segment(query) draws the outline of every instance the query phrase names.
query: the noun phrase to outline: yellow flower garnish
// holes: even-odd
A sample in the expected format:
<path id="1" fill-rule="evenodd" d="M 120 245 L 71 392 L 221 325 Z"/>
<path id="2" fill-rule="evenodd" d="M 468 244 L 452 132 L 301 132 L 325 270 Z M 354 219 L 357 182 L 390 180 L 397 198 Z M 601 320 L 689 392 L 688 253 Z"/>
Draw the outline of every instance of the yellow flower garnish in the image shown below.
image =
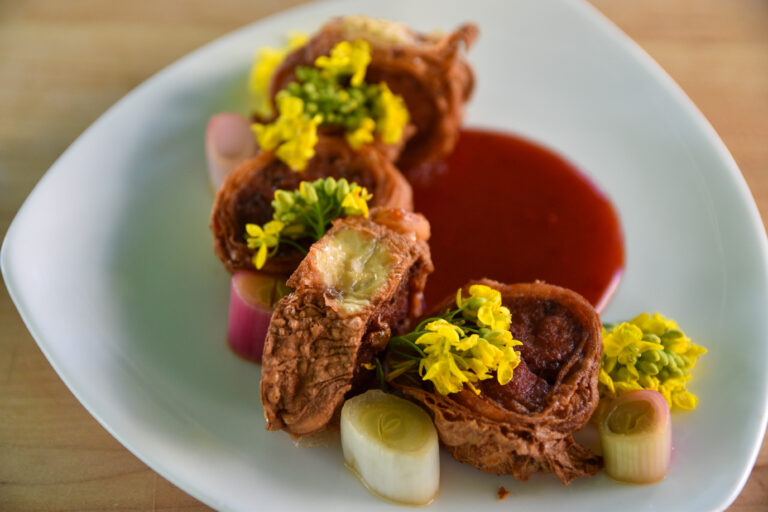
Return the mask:
<path id="1" fill-rule="evenodd" d="M 599 384 L 604 386 L 611 392 L 609 393 L 615 394 L 615 388 L 613 380 L 607 372 L 602 368 L 601 368 L 599 372 L 598 380 Z"/>
<path id="2" fill-rule="evenodd" d="M 394 144 L 402 139 L 404 129 L 409 121 L 409 114 L 402 97 L 394 94 L 384 82 L 375 85 L 364 82 L 367 67 L 371 60 L 371 46 L 366 40 L 341 41 L 330 50 L 330 55 L 317 57 L 315 67 L 299 66 L 295 69 L 296 81 L 290 83 L 275 96 L 279 117 L 269 125 L 256 124 L 252 127 L 259 144 L 263 149 L 275 151 L 276 156 L 296 171 L 305 170 L 308 161 L 314 156 L 314 148 L 318 141 L 317 128 L 322 124 L 343 128 L 346 140 L 352 149 L 358 150 L 362 145 L 373 142 L 376 133 L 385 144 Z M 255 111 L 263 117 L 271 117 L 270 88 L 272 76 L 289 49 L 263 48 L 252 70 L 250 84 Z M 306 43 L 306 39 L 298 38 L 291 43 L 299 46 Z"/>
<path id="3" fill-rule="evenodd" d="M 419 362 L 419 372 L 423 379 L 432 381 L 437 391 L 442 394 L 456 393 L 462 389 L 464 382 L 476 382 L 479 378 L 468 371 L 462 371 L 456 362 L 465 363 L 456 352 L 460 344 L 466 350 L 473 340 L 462 342 L 463 331 L 456 326 L 444 320 L 438 320 L 426 325 L 426 333 L 421 335 L 416 341 L 417 344 L 425 347 L 424 352 L 427 356 Z"/>
<path id="4" fill-rule="evenodd" d="M 435 343 L 426 342 L 431 339 L 445 338 L 452 346 L 458 344 L 460 337 L 464 337 L 464 331 L 459 327 L 443 319 L 438 319 L 429 323 L 425 327 L 426 331 L 437 333 L 437 334 L 427 336 L 423 345 L 434 345 Z M 430 351 L 424 351 L 428 353 Z"/>
<path id="5" fill-rule="evenodd" d="M 310 205 L 319 201 L 319 197 L 316 189 L 311 182 L 301 181 L 299 188 L 299 195 L 306 203 Z"/>
<path id="6" fill-rule="evenodd" d="M 509 309 L 503 306 L 501 300 L 501 295 L 499 291 L 484 285 L 472 285 L 469 289 L 470 297 L 467 299 L 462 299 L 460 288 L 457 294 L 456 304 L 460 308 L 464 307 L 463 315 L 466 319 L 476 321 L 478 326 L 496 330 L 508 330 L 511 322 L 511 315 Z"/>
<path id="7" fill-rule="evenodd" d="M 275 122 L 266 125 L 258 123 L 252 124 L 252 129 L 260 146 L 266 150 L 274 150 L 277 157 L 284 162 L 292 169 L 298 172 L 305 170 L 308 162 L 315 154 L 314 148 L 318 141 L 317 128 L 323 119 L 319 116 L 308 118 L 304 112 L 304 103 L 301 99 L 288 95 L 278 94 L 277 101 L 279 116 Z"/>
<path id="8" fill-rule="evenodd" d="M 639 378 L 639 374 L 635 366 L 640 355 L 649 350 L 663 350 L 663 345 L 643 340 L 643 331 L 638 327 L 629 323 L 623 323 L 611 330 L 610 334 L 603 337 L 603 356 L 608 362 L 607 367 L 613 369 L 616 363 L 624 366 L 629 375 L 635 380 Z"/>
<path id="9" fill-rule="evenodd" d="M 622 381 L 618 381 L 614 383 L 617 396 L 631 391 L 643 389 L 642 385 L 635 381 L 627 381 L 629 382 Z"/>
<path id="10" fill-rule="evenodd" d="M 689 375 L 685 375 L 687 376 L 671 378 L 660 385 L 658 390 L 671 406 L 677 408 L 685 410 L 691 410 L 695 408 L 698 402 L 698 398 L 686 389 L 686 382 L 692 377 Z"/>
<path id="11" fill-rule="evenodd" d="M 271 249 L 272 253 L 276 252 L 279 241 L 280 234 L 284 226 L 282 222 L 275 220 L 266 223 L 263 228 L 255 224 L 246 224 L 246 241 L 249 249 L 259 249 L 253 259 L 253 263 L 257 269 L 261 269 L 264 265 Z"/>
<path id="12" fill-rule="evenodd" d="M 693 343 L 679 328 L 676 322 L 657 313 L 652 314 L 644 313 L 630 321 L 612 326 L 609 330 L 603 329 L 603 356 L 601 370 L 599 376 L 599 390 L 602 398 L 611 398 L 633 390 L 646 389 L 659 391 L 667 401 L 672 409 L 694 409 L 698 399 L 686 389 L 686 383 L 691 377 L 690 372 L 700 355 L 706 353 L 706 349 Z"/>
<path id="13" fill-rule="evenodd" d="M 287 164 L 292 169 L 299 172 L 305 170 L 308 163 L 315 154 L 315 146 L 318 140 L 317 131 L 317 127 L 320 122 L 320 118 L 316 117 L 300 125 L 294 137 L 289 139 L 283 144 L 279 146 L 276 152 L 276 156 Z"/>
<path id="14" fill-rule="evenodd" d="M 503 350 L 503 354 L 502 358 L 499 362 L 497 369 L 497 381 L 502 385 L 509 383 L 513 377 L 513 371 L 519 364 L 521 360 L 520 357 L 520 352 L 512 350 L 512 349 L 508 347 Z M 522 344 L 522 342 L 517 342 L 517 344 Z"/>
<path id="15" fill-rule="evenodd" d="M 487 341 L 493 349 L 489 350 L 494 360 L 488 366 L 497 368 L 497 381 L 502 385 L 506 384 L 513 379 L 513 370 L 520 364 L 520 352 L 513 350 L 513 347 L 522 345 L 521 341 L 514 339 L 512 333 L 507 329 L 494 330 L 487 332 L 483 331 L 482 339 Z"/>
<path id="16" fill-rule="evenodd" d="M 330 77 L 347 76 L 351 76 L 350 83 L 353 86 L 358 86 L 362 84 L 364 79 L 367 67 L 371 60 L 371 48 L 369 43 L 364 40 L 357 40 L 351 43 L 348 41 L 343 41 L 335 45 L 331 51 L 330 56 L 320 56 L 315 61 L 315 66 L 323 70 L 324 74 Z"/>
<path id="17" fill-rule="evenodd" d="M 629 323 L 638 327 L 645 333 L 660 336 L 669 330 L 675 329 L 680 330 L 677 324 L 674 320 L 665 318 L 664 316 L 658 313 L 651 315 L 648 313 L 642 313 L 630 321 Z"/>
<path id="18" fill-rule="evenodd" d="M 389 144 L 396 144 L 401 138 L 405 127 L 409 121 L 409 113 L 401 96 L 393 94 L 385 82 L 380 82 L 381 91 L 379 101 L 379 105 L 380 109 L 379 118 L 376 124 L 376 130 L 381 136 L 384 143 Z"/>
<path id="19" fill-rule="evenodd" d="M 275 71 L 290 51 L 305 45 L 309 38 L 305 33 L 294 32 L 289 34 L 287 47 L 281 48 L 262 47 L 256 54 L 249 78 L 249 89 L 251 97 L 251 110 L 260 117 L 267 118 L 273 116 L 273 111 L 270 96 L 271 81 Z"/>
<path id="20" fill-rule="evenodd" d="M 369 215 L 369 211 L 367 201 L 373 198 L 372 194 L 368 193 L 366 188 L 357 186 L 353 188 L 349 193 L 344 196 L 341 205 L 345 214 L 348 215 L 361 215 L 367 219 Z"/>
<path id="21" fill-rule="evenodd" d="M 274 255 L 277 251 L 279 244 L 284 243 L 306 253 L 306 239 L 319 240 L 326 232 L 332 221 L 342 216 L 368 215 L 367 201 L 374 197 L 356 183 L 350 183 L 345 179 L 336 180 L 331 177 L 310 182 L 302 181 L 297 189 L 292 191 L 279 189 L 275 191 L 272 203 L 273 219 L 262 227 L 254 224 L 246 224 L 246 241 L 249 249 L 259 249 L 253 257 L 253 262 L 257 269 L 261 269 L 268 258 Z"/>
<path id="22" fill-rule="evenodd" d="M 372 142 L 374 138 L 373 136 L 373 132 L 377 127 L 376 121 L 369 117 L 365 117 L 358 128 L 353 131 L 346 133 L 346 140 L 353 149 L 357 150 L 364 144 Z"/>
<path id="23" fill-rule="evenodd" d="M 393 363 L 387 380 L 392 380 L 415 367 L 414 359 L 418 360 L 418 373 L 423 380 L 432 382 L 437 392 L 444 395 L 459 392 L 465 384 L 476 393 L 481 391 L 473 385 L 479 381 L 491 378 L 495 372 L 498 383 L 505 385 L 513 379 L 513 370 L 520 364 L 520 353 L 512 348 L 523 343 L 514 339 L 508 328 L 509 322 L 502 329 L 491 329 L 480 324 L 476 317 L 470 322 L 455 318 L 462 310 L 462 304 L 467 308 L 472 300 L 484 304 L 493 302 L 498 291 L 486 286 L 477 286 L 474 290 L 474 296 L 462 302 L 459 292 L 458 297 L 459 309 L 445 313 L 443 317 L 426 320 L 411 334 L 392 338 L 389 342 L 412 347 L 417 351 L 419 357 Z M 500 293 L 497 309 L 501 307 Z"/>

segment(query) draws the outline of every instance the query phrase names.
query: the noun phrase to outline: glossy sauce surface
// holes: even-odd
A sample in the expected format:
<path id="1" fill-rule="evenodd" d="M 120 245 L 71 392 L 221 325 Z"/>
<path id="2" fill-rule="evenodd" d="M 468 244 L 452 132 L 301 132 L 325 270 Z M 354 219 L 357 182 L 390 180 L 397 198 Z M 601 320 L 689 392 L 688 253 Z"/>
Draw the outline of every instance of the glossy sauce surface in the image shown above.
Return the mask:
<path id="1" fill-rule="evenodd" d="M 551 151 L 526 140 L 506 134 L 476 130 L 463 130 L 453 154 L 440 166 L 405 171 L 414 188 L 415 210 L 425 215 L 431 223 L 430 245 L 435 271 L 429 278 L 426 290 L 427 309 L 452 293 L 469 280 L 485 277 L 507 283 L 542 281 L 576 290 L 600 310 L 606 305 L 620 278 L 624 264 L 623 238 L 618 217 L 610 201 L 573 165 Z"/>

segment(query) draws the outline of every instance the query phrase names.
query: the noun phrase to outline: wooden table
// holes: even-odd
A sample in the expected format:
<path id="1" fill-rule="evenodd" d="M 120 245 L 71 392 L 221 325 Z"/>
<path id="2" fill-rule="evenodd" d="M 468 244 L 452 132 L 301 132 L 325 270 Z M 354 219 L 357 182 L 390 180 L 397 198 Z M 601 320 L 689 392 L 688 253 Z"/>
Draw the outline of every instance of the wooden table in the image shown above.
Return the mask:
<path id="1" fill-rule="evenodd" d="M 185 0 L 134 0 L 114 3 L 95 0 L 2 0 L 0 6 L 0 233 L 3 237 L 13 217 L 32 187 L 63 150 L 110 105 L 158 70 L 197 47 L 233 29 L 294 4 L 302 0 Z M 0 510 L 210 510 L 153 472 L 112 438 L 83 408 L 61 382 L 32 339 L 10 301 L 4 286 L 0 286 Z M 768 3 L 764 0 L 594 0 L 594 4 L 652 55 L 684 89 L 716 128 L 742 169 L 765 219 L 768 212 Z M 730 510 L 744 512 L 768 509 L 768 444 L 764 444 L 748 483 Z"/>

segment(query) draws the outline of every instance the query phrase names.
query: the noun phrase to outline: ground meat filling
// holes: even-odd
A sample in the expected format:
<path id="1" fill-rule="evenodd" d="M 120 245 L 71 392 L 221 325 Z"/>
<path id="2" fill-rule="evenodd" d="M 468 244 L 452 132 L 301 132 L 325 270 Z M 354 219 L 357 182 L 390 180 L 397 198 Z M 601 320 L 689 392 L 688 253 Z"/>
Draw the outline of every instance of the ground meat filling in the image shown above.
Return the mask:
<path id="1" fill-rule="evenodd" d="M 320 178 L 331 177 L 357 183 L 373 194 L 368 207 L 400 208 L 412 211 L 412 191 L 409 184 L 398 170 L 373 146 L 364 146 L 357 151 L 351 149 L 344 138 L 321 134 L 313 157 L 304 171 L 298 172 L 292 170 L 270 152 L 261 152 L 255 157 L 242 163 L 227 176 L 217 194 L 212 213 L 210 226 L 214 236 L 214 250 L 230 272 L 253 269 L 252 258 L 256 251 L 247 247 L 245 239 L 245 226 L 250 223 L 262 225 L 271 220 L 273 213 L 271 203 L 277 189 L 294 190 L 298 188 L 301 181 L 314 181 Z M 281 246 L 277 254 L 268 259 L 262 271 L 266 273 L 288 275 L 295 270 L 303 255 L 300 251 L 286 244 Z M 298 241 L 308 248 L 313 240 Z"/>
<path id="2" fill-rule="evenodd" d="M 555 383 L 559 371 L 572 354 L 575 348 L 583 338 L 583 328 L 569 311 L 563 305 L 550 300 L 537 300 L 515 299 L 505 303 L 512 313 L 511 331 L 514 337 L 523 342 L 520 352 L 530 370 L 538 376 L 544 379 L 551 385 Z"/>
<path id="3" fill-rule="evenodd" d="M 423 405 L 432 415 L 441 441 L 456 459 L 489 473 L 513 475 L 517 479 L 525 480 L 538 471 L 555 474 L 566 485 L 575 478 L 595 474 L 600 468 L 601 458 L 574 442 L 572 434 L 586 424 L 598 403 L 597 380 L 601 358 L 600 321 L 593 307 L 582 297 L 572 291 L 542 283 L 508 285 L 486 280 L 466 284 L 464 291 L 472 284 L 484 284 L 500 290 L 503 304 L 511 310 L 511 332 L 524 344 L 518 347 L 523 358 L 509 383 L 501 386 L 494 377 L 477 383 L 481 392 L 477 395 L 467 387 L 456 393 L 441 396 L 428 383 L 413 387 L 412 382 L 396 381 L 392 384 L 407 397 Z M 442 311 L 453 306 L 455 297 L 448 297 L 434 311 Z"/>
<path id="4" fill-rule="evenodd" d="M 421 272 L 421 261 L 411 268 L 406 279 L 401 283 L 394 295 L 386 304 L 382 305 L 377 315 L 368 322 L 356 360 L 361 364 L 355 369 L 352 384 L 352 388 L 347 394 L 346 399 L 359 394 L 361 389 L 366 389 L 375 386 L 377 375 L 365 368 L 362 364 L 373 364 L 375 356 L 383 350 L 391 337 L 405 333 L 409 324 L 410 314 L 414 307 L 421 308 L 413 303 L 421 301 L 420 297 L 409 293 L 409 289 L 417 279 L 415 279 Z"/>
<path id="5" fill-rule="evenodd" d="M 482 381 L 479 385 L 482 394 L 493 400 L 505 409 L 515 410 L 515 402 L 522 404 L 530 412 L 541 410 L 545 399 L 551 388 L 549 383 L 531 371 L 523 359 L 515 370 L 512 381 L 505 385 L 499 384 L 497 380 L 492 378 Z"/>
<path id="6" fill-rule="evenodd" d="M 388 152 L 390 158 L 397 161 L 398 166 L 405 169 L 427 163 L 436 163 L 450 154 L 457 140 L 465 103 L 474 89 L 474 78 L 472 70 L 462 55 L 461 48 L 470 48 L 479 34 L 477 27 L 470 23 L 442 36 L 428 36 L 410 31 L 406 40 L 396 42 L 384 41 L 365 31 L 350 34 L 342 17 L 327 22 L 304 46 L 289 53 L 273 75 L 271 87 L 272 97 L 294 80 L 296 66 L 311 66 L 319 55 L 328 55 L 337 42 L 352 39 L 367 39 L 372 46 L 371 61 L 366 72 L 366 83 L 385 82 L 394 93 L 402 96 L 409 110 L 411 126 L 415 129 L 415 136 L 407 141 L 404 148 L 395 148 Z"/>
<path id="7" fill-rule="evenodd" d="M 557 380 L 558 375 L 563 366 L 573 355 L 573 351 L 583 340 L 584 330 L 571 313 L 562 305 L 550 300 L 530 300 L 519 298 L 504 302 L 512 313 L 512 323 L 510 329 L 515 338 L 524 344 L 516 348 L 521 352 L 521 364 L 515 369 L 513 380 L 501 386 L 495 378 L 480 382 L 481 392 L 507 409 L 514 409 L 513 401 L 517 401 L 532 412 L 538 411 L 544 406 L 546 397 Z"/>
<path id="8" fill-rule="evenodd" d="M 279 301 L 273 314 L 265 343 L 261 383 L 262 397 L 268 430 L 283 429 L 297 437 L 336 427 L 343 400 L 376 383 L 376 372 L 366 368 L 385 347 L 392 334 L 407 331 L 413 320 L 421 314 L 423 307 L 422 293 L 428 275 L 433 269 L 427 243 L 412 233 L 404 233 L 388 225 L 375 223 L 374 218 L 407 220 L 419 214 L 387 212 L 373 209 L 370 218 L 352 217 L 337 220 L 323 238 L 313 245 L 287 283 L 294 291 Z M 359 281 L 361 273 L 373 277 L 371 282 Z"/>
<path id="9" fill-rule="evenodd" d="M 313 181 L 320 178 L 333 177 L 337 179 L 344 178 L 348 181 L 357 183 L 370 191 L 375 190 L 376 184 L 372 176 L 362 172 L 359 167 L 350 166 L 348 162 L 338 162 L 342 159 L 337 155 L 329 155 L 329 158 L 317 159 L 303 173 L 298 173 L 292 170 L 279 160 L 274 160 L 259 173 L 258 177 L 245 185 L 239 192 L 235 207 L 236 228 L 238 232 L 245 233 L 245 226 L 250 223 L 262 225 L 272 219 L 273 211 L 271 204 L 276 189 L 293 190 L 298 188 L 301 181 Z M 292 252 L 290 247 L 280 247 L 285 252 Z M 309 246 L 311 242 L 307 241 L 304 245 Z"/>

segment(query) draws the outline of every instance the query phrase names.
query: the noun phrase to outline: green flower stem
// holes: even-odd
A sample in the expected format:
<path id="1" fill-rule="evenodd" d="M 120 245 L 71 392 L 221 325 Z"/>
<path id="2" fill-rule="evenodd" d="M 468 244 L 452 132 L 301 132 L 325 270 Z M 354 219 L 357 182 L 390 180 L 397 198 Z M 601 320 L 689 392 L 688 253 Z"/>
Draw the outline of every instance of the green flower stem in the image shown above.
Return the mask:
<path id="1" fill-rule="evenodd" d="M 400 356 L 404 358 L 417 361 L 421 359 L 421 357 L 417 356 L 409 355 L 399 351 L 392 349 L 392 353 Z"/>
<path id="2" fill-rule="evenodd" d="M 249 225 L 252 234 L 249 234 L 247 225 L 245 237 L 249 247 L 257 249 L 267 242 L 270 250 L 268 257 L 274 256 L 280 243 L 287 243 L 305 255 L 309 252 L 299 243 L 308 239 L 312 242 L 320 240 L 325 234 L 334 219 L 341 217 L 346 210 L 342 205 L 348 194 L 358 192 L 352 196 L 356 206 L 363 204 L 360 213 L 351 212 L 347 215 L 358 215 L 367 209 L 367 202 L 373 197 L 355 182 L 350 183 L 343 179 L 338 182 L 333 178 L 323 178 L 310 182 L 301 182 L 297 190 L 275 190 L 275 197 L 271 204 L 273 208 L 273 220 L 262 226 Z M 265 256 L 262 251 L 260 258 Z"/>
<path id="3" fill-rule="evenodd" d="M 316 240 L 320 240 L 324 235 L 326 230 L 325 228 L 328 221 L 326 219 L 323 212 L 320 209 L 319 203 L 313 203 L 312 208 L 316 215 L 315 234 Z"/>
<path id="4" fill-rule="evenodd" d="M 427 331 L 424 330 L 424 329 L 426 325 L 432 322 L 442 319 L 444 317 L 430 317 L 419 323 L 417 327 L 413 331 L 414 333 L 419 332 L 417 333 L 422 334 Z"/>
<path id="5" fill-rule="evenodd" d="M 402 343 L 416 351 L 423 359 L 426 355 L 420 347 L 416 344 L 408 339 L 404 336 L 401 336 L 390 339 L 390 343 L 394 342 L 398 343 Z"/>
<path id="6" fill-rule="evenodd" d="M 407 372 L 403 374 L 402 375 L 402 376 L 410 381 L 414 386 L 419 387 L 423 384 L 409 373 Z"/>
<path id="7" fill-rule="evenodd" d="M 311 215 L 306 212 L 302 210 L 297 210 L 302 216 L 305 220 L 307 225 L 312 229 L 315 241 L 319 240 L 323 236 L 325 232 L 323 224 L 319 224 L 320 219 L 316 216 Z M 318 208 L 316 202 L 313 206 L 313 213 L 318 214 Z"/>
<path id="8" fill-rule="evenodd" d="M 432 322 L 443 319 L 455 325 L 459 326 L 463 325 L 463 320 L 454 320 L 457 315 L 462 312 L 466 308 L 462 307 L 457 309 L 448 311 L 442 315 L 435 317 L 430 317 L 424 320 L 417 325 L 413 332 L 417 332 L 420 334 L 427 332 L 424 329 L 426 325 Z"/>
<path id="9" fill-rule="evenodd" d="M 290 239 L 281 237 L 279 240 L 279 243 L 285 243 L 289 245 L 290 245 L 298 250 L 305 256 L 309 253 L 308 252 L 304 247 Z"/>
<path id="10" fill-rule="evenodd" d="M 339 216 L 337 212 L 335 215 L 331 215 L 331 211 L 333 210 L 336 205 L 332 203 L 326 206 L 325 210 L 323 210 L 322 214 L 322 218 L 327 219 L 337 218 Z"/>
<path id="11" fill-rule="evenodd" d="M 456 323 L 453 321 L 456 316 L 464 311 L 465 307 L 463 306 L 459 308 L 448 312 L 441 317 L 444 318 L 448 321 L 452 323 Z"/>
<path id="12" fill-rule="evenodd" d="M 383 369 L 380 361 L 377 356 L 374 360 L 376 368 L 377 375 L 382 391 L 387 392 L 387 386 L 385 377 Z"/>

